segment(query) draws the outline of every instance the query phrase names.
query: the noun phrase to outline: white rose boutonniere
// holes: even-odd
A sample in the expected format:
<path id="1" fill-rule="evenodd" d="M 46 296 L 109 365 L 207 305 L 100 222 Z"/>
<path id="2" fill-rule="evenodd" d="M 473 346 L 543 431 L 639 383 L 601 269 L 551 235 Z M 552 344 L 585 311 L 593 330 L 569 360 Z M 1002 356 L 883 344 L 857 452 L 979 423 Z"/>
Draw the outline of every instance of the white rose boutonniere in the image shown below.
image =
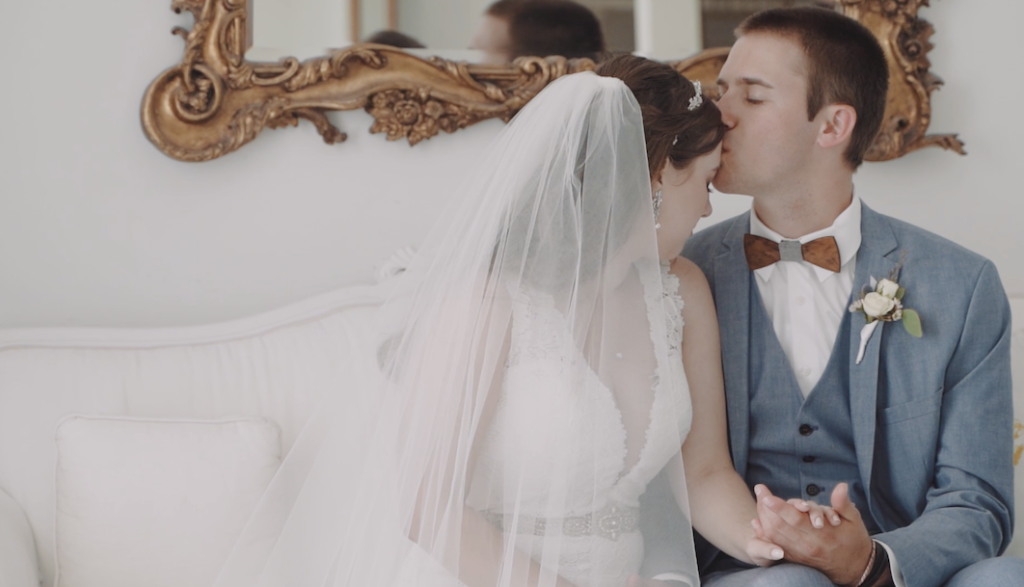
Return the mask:
<path id="1" fill-rule="evenodd" d="M 906 293 L 905 289 L 895 281 L 895 275 L 888 278 L 878 280 L 871 278 L 870 290 L 862 291 L 858 299 L 853 302 L 849 308 L 850 312 L 860 312 L 865 316 L 866 324 L 861 331 L 861 343 L 857 359 L 857 365 L 862 361 L 866 346 L 879 322 L 902 322 L 905 329 L 908 333 L 917 338 L 921 338 L 923 334 L 920 317 L 916 311 L 904 307 L 902 301 Z"/>
<path id="2" fill-rule="evenodd" d="M 869 292 L 863 299 L 856 302 L 861 305 L 861 309 L 869 321 L 883 319 L 892 312 L 897 309 L 896 306 L 899 301 L 876 292 Z"/>

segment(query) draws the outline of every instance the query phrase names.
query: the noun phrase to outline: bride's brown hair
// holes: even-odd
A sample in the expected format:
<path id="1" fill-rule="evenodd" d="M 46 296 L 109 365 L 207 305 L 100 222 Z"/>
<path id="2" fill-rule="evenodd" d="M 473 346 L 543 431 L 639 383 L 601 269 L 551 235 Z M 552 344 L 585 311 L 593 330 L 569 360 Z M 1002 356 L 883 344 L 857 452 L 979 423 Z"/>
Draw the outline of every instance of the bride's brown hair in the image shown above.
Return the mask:
<path id="1" fill-rule="evenodd" d="M 717 106 L 705 95 L 702 104 L 691 111 L 689 106 L 696 93 L 693 83 L 669 65 L 644 58 L 626 54 L 614 57 L 596 67 L 597 75 L 619 78 L 630 89 L 640 105 L 651 177 L 655 178 L 662 170 L 667 159 L 677 169 L 683 169 L 698 157 L 712 151 L 723 139 L 726 129 Z"/>

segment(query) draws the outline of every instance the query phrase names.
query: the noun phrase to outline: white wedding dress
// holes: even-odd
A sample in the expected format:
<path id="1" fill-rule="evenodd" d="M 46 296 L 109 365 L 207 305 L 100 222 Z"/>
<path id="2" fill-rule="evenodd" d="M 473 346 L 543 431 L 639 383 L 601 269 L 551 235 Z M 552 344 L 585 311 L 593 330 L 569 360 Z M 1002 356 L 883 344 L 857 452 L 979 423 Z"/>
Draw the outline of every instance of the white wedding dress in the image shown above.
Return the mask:
<path id="1" fill-rule="evenodd" d="M 563 534 L 558 574 L 578 585 L 598 587 L 624 587 L 629 576 L 637 572 L 643 559 L 643 539 L 637 527 L 639 500 L 647 485 L 678 451 L 690 427 L 692 411 L 686 386 L 670 388 L 661 381 L 678 381 L 683 377 L 680 351 L 683 327 L 678 279 L 661 263 L 661 284 L 644 284 L 649 310 L 660 305 L 668 322 L 662 328 L 653 328 L 652 336 L 664 336 L 670 355 L 664 365 L 675 371 L 674 377 L 656 377 L 652 384 L 653 397 L 646 431 L 627 430 L 612 390 L 592 370 L 566 335 L 566 319 L 543 294 L 521 296 L 513 311 L 512 344 L 498 407 L 484 442 L 467 503 L 502 527 L 515 523 L 517 548 L 541 561 L 545 535 Z M 550 469 L 558 464 L 546 458 L 552 445 L 574 456 L 564 460 L 577 465 L 566 473 L 568 508 L 554 517 L 547 509 Z M 489 478 L 510 467 L 520 470 L 522 488 L 513 500 L 504 500 L 500 491 L 487 492 Z M 643 445 L 631 468 L 627 461 L 627 433 L 643 434 Z M 663 314 L 649 311 L 652 318 Z"/>
<path id="2" fill-rule="evenodd" d="M 552 587 L 562 579 L 578 587 L 622 587 L 643 563 L 645 546 L 639 528 L 639 500 L 651 480 L 665 469 L 677 502 L 665 505 L 689 518 L 680 449 L 692 422 L 691 404 L 681 356 L 682 320 L 678 281 L 659 260 L 641 108 L 622 81 L 585 73 L 567 76 L 549 85 L 507 126 L 401 278 L 400 294 L 381 311 L 381 372 L 355 364 L 350 383 L 368 399 L 362 409 L 342 392 L 328 392 L 266 493 L 214 587 Z M 674 545 L 685 568 L 678 571 L 697 577 L 692 543 Z"/>

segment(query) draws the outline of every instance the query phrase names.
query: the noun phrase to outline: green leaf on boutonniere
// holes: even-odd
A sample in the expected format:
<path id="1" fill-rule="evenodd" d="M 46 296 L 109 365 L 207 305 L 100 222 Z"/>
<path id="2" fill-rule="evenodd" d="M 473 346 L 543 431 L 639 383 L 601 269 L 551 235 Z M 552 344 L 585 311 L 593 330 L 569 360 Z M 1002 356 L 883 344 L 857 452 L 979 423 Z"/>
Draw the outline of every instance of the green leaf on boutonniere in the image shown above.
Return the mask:
<path id="1" fill-rule="evenodd" d="M 902 321 L 906 331 L 914 337 L 921 338 L 923 334 L 920 317 L 916 311 L 907 309 L 903 309 Z"/>
<path id="2" fill-rule="evenodd" d="M 899 287 L 895 295 L 896 299 L 902 300 L 905 294 L 905 288 L 901 287 Z"/>

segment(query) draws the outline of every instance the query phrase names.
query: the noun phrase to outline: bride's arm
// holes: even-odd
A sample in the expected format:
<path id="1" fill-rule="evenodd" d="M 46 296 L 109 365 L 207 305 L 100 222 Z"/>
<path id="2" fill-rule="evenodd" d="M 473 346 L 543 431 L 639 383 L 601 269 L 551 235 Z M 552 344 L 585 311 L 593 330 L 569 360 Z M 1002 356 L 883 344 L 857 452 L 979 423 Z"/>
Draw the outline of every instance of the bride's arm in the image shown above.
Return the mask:
<path id="1" fill-rule="evenodd" d="M 724 387 L 717 316 L 707 279 L 696 265 L 681 256 L 672 262 L 672 271 L 680 280 L 680 293 L 684 300 L 684 332 L 682 348 L 683 361 L 691 396 L 694 416 L 692 426 L 682 448 L 687 490 L 693 527 L 712 543 L 731 556 L 749 563 L 764 564 L 771 557 L 773 546 L 756 541 L 751 521 L 757 517 L 756 503 L 747 485 L 734 468 L 729 451 Z"/>
<path id="2" fill-rule="evenodd" d="M 557 587 L 575 587 L 572 583 L 544 569 L 526 553 L 513 547 L 511 561 L 506 555 L 506 544 L 504 534 L 477 511 L 463 503 L 453 504 L 451 497 L 467 495 L 482 440 L 493 418 L 504 377 L 504 366 L 509 352 L 510 328 L 496 320 L 498 333 L 484 333 L 475 364 L 463 367 L 456 365 L 455 370 L 464 369 L 479 387 L 487 386 L 487 392 L 475 398 L 458 398 L 458 405 L 448 405 L 449 409 L 455 410 L 458 430 L 453 434 L 454 441 L 447 443 L 448 449 L 435 456 L 424 469 L 408 534 L 409 538 L 431 552 L 443 551 L 445 560 L 439 562 L 457 573 L 459 580 L 470 587 L 493 587 L 499 584 L 503 572 L 508 573 L 507 584 L 518 587 L 532 587 L 542 584 Z M 444 343 L 442 334 L 438 338 L 433 354 L 438 365 L 448 366 L 453 357 L 445 356 L 452 347 Z M 459 454 L 466 445 L 458 440 L 462 435 L 473 436 L 468 458 Z M 457 533 L 445 526 L 455 519 L 461 520 Z M 500 352 L 490 357 L 482 348 L 500 348 Z M 456 483 L 461 483 L 462 491 L 453 491 Z M 457 552 L 457 564 L 448 554 Z M 483 405 L 475 406 L 473 400 L 481 400 Z M 475 410 L 480 410 L 477 416 L 470 415 Z M 492 314 L 483 320 L 491 322 Z"/>

